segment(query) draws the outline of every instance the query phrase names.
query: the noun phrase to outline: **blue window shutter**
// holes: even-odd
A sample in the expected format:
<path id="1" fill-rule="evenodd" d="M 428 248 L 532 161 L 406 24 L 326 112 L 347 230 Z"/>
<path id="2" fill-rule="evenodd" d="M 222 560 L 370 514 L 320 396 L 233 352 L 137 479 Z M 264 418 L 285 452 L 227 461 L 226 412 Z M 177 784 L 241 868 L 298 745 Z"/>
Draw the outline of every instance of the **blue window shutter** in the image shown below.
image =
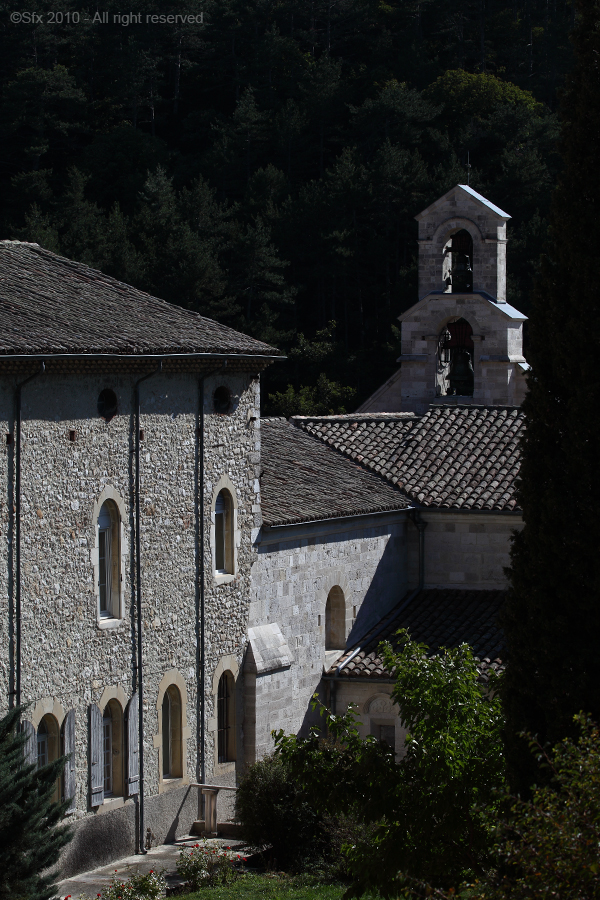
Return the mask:
<path id="1" fill-rule="evenodd" d="M 90 770 L 90 806 L 96 807 L 102 804 L 104 799 L 103 754 L 103 717 L 97 705 L 93 704 L 89 706 L 89 748 Z"/>
<path id="2" fill-rule="evenodd" d="M 139 794 L 139 726 L 138 695 L 136 692 L 130 699 L 127 709 L 127 797 Z"/>

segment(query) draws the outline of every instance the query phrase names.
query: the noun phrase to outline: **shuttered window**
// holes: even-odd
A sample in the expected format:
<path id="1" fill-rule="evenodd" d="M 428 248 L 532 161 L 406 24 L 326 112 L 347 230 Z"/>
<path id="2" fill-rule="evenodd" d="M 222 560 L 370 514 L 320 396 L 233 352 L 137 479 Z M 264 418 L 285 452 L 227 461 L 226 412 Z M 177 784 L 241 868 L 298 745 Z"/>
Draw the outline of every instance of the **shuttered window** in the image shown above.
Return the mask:
<path id="1" fill-rule="evenodd" d="M 62 727 L 62 752 L 67 758 L 63 775 L 63 780 L 62 799 L 71 801 L 67 811 L 72 813 L 75 809 L 76 795 L 76 776 L 75 753 L 75 714 L 74 710 L 70 710 L 65 717 Z"/>
<path id="2" fill-rule="evenodd" d="M 22 720 L 21 725 L 21 730 L 26 736 L 26 741 L 24 745 L 24 758 L 27 765 L 37 765 L 37 750 L 36 731 L 32 723 L 27 720 Z"/>
<path id="3" fill-rule="evenodd" d="M 37 733 L 37 764 L 39 768 L 47 764 L 49 760 L 48 753 L 48 729 L 43 719 L 40 723 Z"/>
<path id="4" fill-rule="evenodd" d="M 103 719 L 103 777 L 104 797 L 112 795 L 113 791 L 113 773 L 112 769 L 113 755 L 112 717 L 109 712 L 105 712 Z"/>
<path id="5" fill-rule="evenodd" d="M 95 807 L 101 805 L 104 800 L 103 744 L 103 716 L 97 705 L 93 704 L 89 707 L 89 743 L 90 765 L 90 806 Z"/>
<path id="6" fill-rule="evenodd" d="M 219 680 L 217 702 L 217 728 L 218 762 L 222 763 L 235 760 L 235 716 L 234 685 L 233 674 L 229 671 L 225 671 Z"/>
<path id="7" fill-rule="evenodd" d="M 138 695 L 137 693 L 132 696 L 127 708 L 127 796 L 133 796 L 139 794 L 139 724 L 138 701 Z"/>

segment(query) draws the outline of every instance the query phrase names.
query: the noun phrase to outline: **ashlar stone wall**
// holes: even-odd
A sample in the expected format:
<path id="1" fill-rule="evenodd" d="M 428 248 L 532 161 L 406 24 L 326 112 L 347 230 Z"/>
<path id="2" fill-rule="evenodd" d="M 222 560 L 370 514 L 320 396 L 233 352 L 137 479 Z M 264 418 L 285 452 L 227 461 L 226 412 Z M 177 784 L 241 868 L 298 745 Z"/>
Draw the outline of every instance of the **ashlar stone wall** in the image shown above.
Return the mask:
<path id="1" fill-rule="evenodd" d="M 289 733 L 303 733 L 315 721 L 310 710 L 310 699 L 320 684 L 324 666 L 330 666 L 341 653 L 325 651 L 325 607 L 330 590 L 338 585 L 343 590 L 346 609 L 346 634 L 350 643 L 355 641 L 404 596 L 407 589 L 406 541 L 407 525 L 405 512 L 382 516 L 362 517 L 354 521 L 335 520 L 311 525 L 263 529 L 257 542 L 258 557 L 253 566 L 249 627 L 277 622 L 291 652 L 294 661 L 290 667 L 245 677 L 246 685 L 244 731 L 248 762 L 272 751 L 271 730 L 280 728 Z"/>
<path id="2" fill-rule="evenodd" d="M 510 542 L 513 531 L 522 529 L 523 524 L 521 515 L 510 513 L 461 512 L 450 510 L 438 510 L 420 509 L 421 519 L 426 522 L 425 537 L 425 588 L 505 589 L 508 584 L 504 570 L 510 563 Z M 412 526 L 408 533 L 409 578 L 411 586 L 418 584 L 418 534 Z"/>
<path id="3" fill-rule="evenodd" d="M 431 402 L 466 403 L 493 405 L 520 405 L 525 394 L 527 366 L 522 352 L 523 326 L 526 317 L 506 304 L 498 305 L 478 294 L 462 295 L 440 293 L 429 296 L 402 315 L 402 350 L 399 386 L 401 411 L 425 412 Z M 448 322 L 460 317 L 466 319 L 472 328 L 474 384 L 473 397 L 442 397 L 441 374 L 438 358 L 439 337 Z M 398 385 L 394 384 L 389 397 L 378 397 L 378 405 L 397 405 Z"/>

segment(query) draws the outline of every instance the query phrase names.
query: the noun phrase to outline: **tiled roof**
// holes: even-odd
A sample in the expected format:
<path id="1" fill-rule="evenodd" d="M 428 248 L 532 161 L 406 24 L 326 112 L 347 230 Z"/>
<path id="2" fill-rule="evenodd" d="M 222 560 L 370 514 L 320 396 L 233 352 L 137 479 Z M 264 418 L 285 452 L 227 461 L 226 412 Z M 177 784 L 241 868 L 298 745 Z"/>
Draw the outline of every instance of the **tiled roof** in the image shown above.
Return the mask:
<path id="1" fill-rule="evenodd" d="M 121 354 L 125 355 L 201 353 L 264 355 L 276 356 L 278 351 L 263 343 L 191 311 L 165 302 L 80 263 L 66 259 L 31 243 L 0 241 L 0 354 Z"/>
<path id="2" fill-rule="evenodd" d="M 418 417 L 407 414 L 362 414 L 321 417 L 295 417 L 291 420 L 296 426 L 401 488 L 413 501 L 426 507 L 496 510 L 516 510 L 517 504 L 514 491 L 520 463 L 519 441 L 524 425 L 524 415 L 519 407 L 456 406 L 432 405 L 425 415 Z"/>
<path id="3" fill-rule="evenodd" d="M 353 648 L 349 648 L 328 671 L 326 675 L 333 675 L 345 660 L 349 660 L 341 670 L 339 678 L 390 678 L 390 674 L 384 667 L 378 648 L 382 641 L 387 641 L 398 647 L 396 633 L 400 628 L 406 628 L 413 640 L 426 644 L 433 653 L 443 647 L 454 648 L 463 643 L 469 644 L 480 663 L 479 668 L 483 678 L 489 669 L 497 670 L 502 664 L 503 641 L 501 631 L 497 624 L 497 619 L 506 598 L 506 591 L 497 590 L 428 589 L 420 591 L 408 604 L 406 599 L 399 604 Z M 350 659 L 357 645 L 361 650 Z"/>
<path id="4" fill-rule="evenodd" d="M 409 503 L 400 491 L 304 433 L 282 418 L 261 419 L 261 501 L 264 525 L 280 525 L 407 508 Z"/>

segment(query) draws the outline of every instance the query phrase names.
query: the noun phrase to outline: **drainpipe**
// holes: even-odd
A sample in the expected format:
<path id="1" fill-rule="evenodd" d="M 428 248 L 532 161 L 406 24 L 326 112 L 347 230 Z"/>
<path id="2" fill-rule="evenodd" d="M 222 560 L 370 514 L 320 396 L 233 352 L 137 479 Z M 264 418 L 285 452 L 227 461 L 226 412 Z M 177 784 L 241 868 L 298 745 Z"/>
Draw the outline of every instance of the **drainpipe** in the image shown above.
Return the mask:
<path id="1" fill-rule="evenodd" d="M 140 384 L 162 370 L 162 359 L 158 368 L 139 379 L 134 386 L 135 422 L 135 545 L 136 571 L 137 617 L 137 672 L 139 735 L 139 799 L 138 803 L 139 817 L 138 852 L 146 855 L 144 827 L 144 729 L 143 704 L 142 605 L 141 582 L 141 549 L 140 526 L 140 395 L 139 388 Z"/>
<path id="2" fill-rule="evenodd" d="M 412 509 L 410 515 L 411 520 L 419 532 L 418 568 L 418 591 L 423 590 L 424 586 L 425 556 L 424 558 L 424 534 L 427 523 L 422 520 L 418 509 Z"/>
<path id="3" fill-rule="evenodd" d="M 15 540 L 16 545 L 15 552 L 16 583 L 15 588 L 16 624 L 16 681 L 15 690 L 11 696 L 11 709 L 14 705 L 14 695 L 16 695 L 16 705 L 21 706 L 21 433 L 22 411 L 22 387 L 45 372 L 45 362 L 42 360 L 40 370 L 16 385 L 15 405 L 16 435 L 16 451 L 15 455 L 16 463 L 15 512 L 16 519 Z"/>
<path id="4" fill-rule="evenodd" d="M 226 367 L 228 360 L 226 359 L 221 367 L 200 375 L 199 384 L 198 475 L 198 515 L 199 521 L 198 534 L 199 556 L 199 608 L 196 613 L 199 635 L 197 639 L 196 659 L 197 665 L 197 675 L 199 682 L 199 716 L 200 771 L 199 776 L 200 784 L 206 784 L 205 723 L 205 542 L 204 526 L 205 522 L 204 469 L 205 427 L 204 402 L 205 396 L 205 379 L 214 375 L 222 373 Z M 203 806 L 205 797 L 201 794 Z M 204 815 L 200 809 L 199 814 Z"/>

